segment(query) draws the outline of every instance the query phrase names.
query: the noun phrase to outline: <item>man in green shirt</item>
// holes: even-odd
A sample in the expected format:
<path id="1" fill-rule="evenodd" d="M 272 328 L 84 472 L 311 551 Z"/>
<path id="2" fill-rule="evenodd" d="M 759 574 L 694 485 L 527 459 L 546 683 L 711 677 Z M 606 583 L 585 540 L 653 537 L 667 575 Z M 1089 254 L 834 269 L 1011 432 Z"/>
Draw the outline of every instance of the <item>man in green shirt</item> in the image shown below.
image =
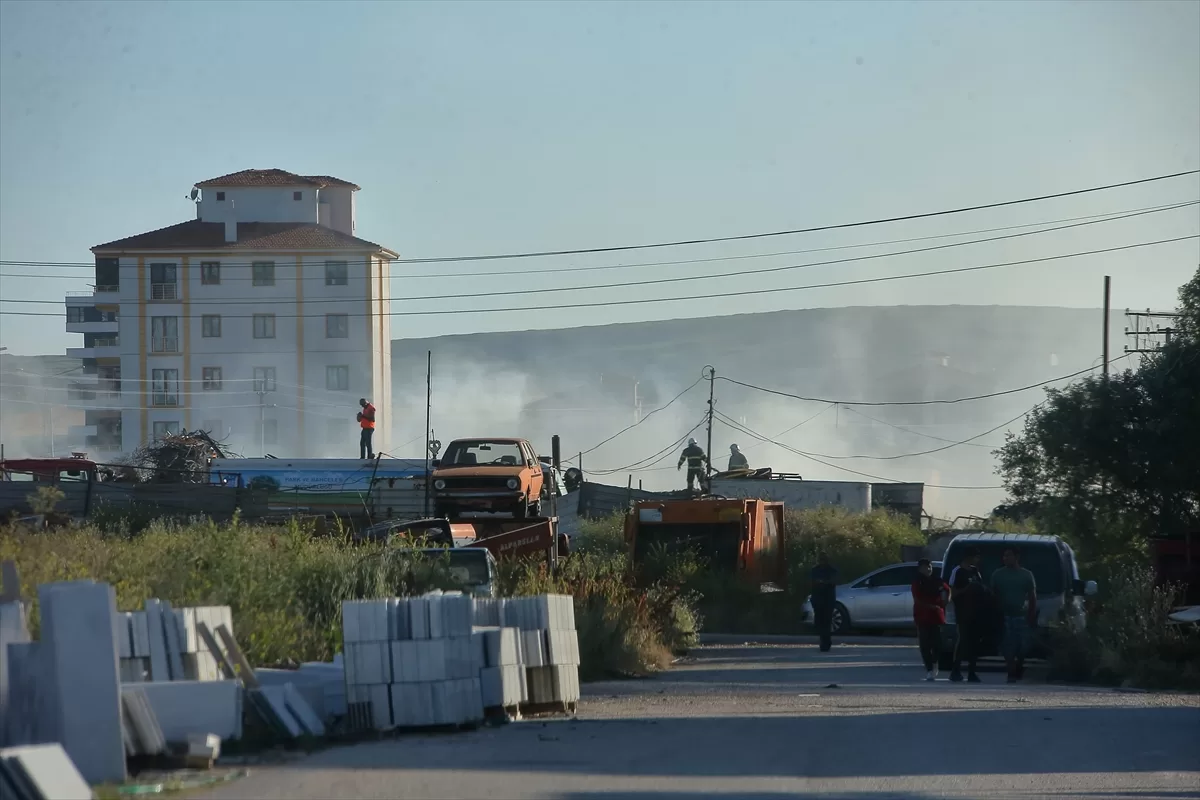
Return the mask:
<path id="1" fill-rule="evenodd" d="M 1002 651 L 1006 663 L 1009 683 L 1014 683 L 1022 677 L 1025 646 L 1029 627 L 1037 625 L 1037 600 L 1036 583 L 1032 572 L 1020 566 L 1020 554 L 1018 548 L 1011 546 L 1004 550 L 1003 557 L 1004 566 L 995 571 L 991 578 L 991 589 L 1001 608 L 1004 619 L 1004 635 Z"/>

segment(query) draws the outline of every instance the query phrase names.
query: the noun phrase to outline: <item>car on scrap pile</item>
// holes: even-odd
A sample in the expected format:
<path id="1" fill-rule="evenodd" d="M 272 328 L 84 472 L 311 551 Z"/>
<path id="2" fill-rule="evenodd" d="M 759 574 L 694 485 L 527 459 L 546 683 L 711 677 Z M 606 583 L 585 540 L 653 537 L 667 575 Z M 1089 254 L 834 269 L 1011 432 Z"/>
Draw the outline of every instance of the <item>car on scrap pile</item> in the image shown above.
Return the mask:
<path id="1" fill-rule="evenodd" d="M 435 513 L 439 517 L 454 518 L 465 512 L 507 513 L 521 519 L 540 516 L 545 484 L 544 466 L 529 441 L 517 438 L 473 438 L 455 440 L 448 445 L 442 457 L 433 462 L 434 471 L 431 476 Z"/>

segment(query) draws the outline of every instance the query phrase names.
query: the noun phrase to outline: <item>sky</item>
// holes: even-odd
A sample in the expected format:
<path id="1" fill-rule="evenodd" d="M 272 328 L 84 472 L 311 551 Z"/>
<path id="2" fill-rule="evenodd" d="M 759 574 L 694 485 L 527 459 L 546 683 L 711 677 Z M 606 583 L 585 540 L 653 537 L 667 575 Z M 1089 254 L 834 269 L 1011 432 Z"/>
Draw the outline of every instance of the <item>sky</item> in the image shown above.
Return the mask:
<path id="1" fill-rule="evenodd" d="M 599 247 L 746 234 L 888 217 L 1035 196 L 1200 168 L 1200 2 L 803 3 L 31 2 L 0 3 L 0 260 L 91 263 L 90 246 L 193 218 L 186 195 L 195 182 L 249 167 L 335 175 L 359 183 L 357 233 L 411 258 Z M 902 257 L 677 283 L 494 297 L 487 293 L 732 273 L 831 258 L 799 251 L 945 235 L 1118 212 L 1198 199 L 1200 180 L 1193 176 L 1128 188 L 910 223 L 733 243 L 588 256 L 401 266 L 391 288 L 397 300 L 393 311 L 444 310 L 449 314 L 395 317 L 395 336 L 572 326 L 795 308 L 885 304 L 964 303 L 1099 306 L 1103 274 L 1113 275 L 1113 307 L 1169 307 L 1200 259 L 1196 240 L 965 274 L 803 290 L 804 285 L 1051 256 L 1197 234 L 1200 212 L 1193 206 L 1063 231 Z M 15 354 L 57 353 L 79 342 L 63 329 L 62 315 L 64 293 L 86 289 L 91 273 L 86 267 L 0 267 L 0 343 Z M 555 305 L 697 295 L 718 297 L 577 309 Z M 841 258 L 922 246 L 911 243 L 835 252 Z M 785 256 L 685 264 L 659 263 L 788 252 Z M 507 304 L 538 310 L 495 313 Z M 721 297 L 747 287 L 763 294 Z M 563 270 L 650 263 L 624 269 Z"/>

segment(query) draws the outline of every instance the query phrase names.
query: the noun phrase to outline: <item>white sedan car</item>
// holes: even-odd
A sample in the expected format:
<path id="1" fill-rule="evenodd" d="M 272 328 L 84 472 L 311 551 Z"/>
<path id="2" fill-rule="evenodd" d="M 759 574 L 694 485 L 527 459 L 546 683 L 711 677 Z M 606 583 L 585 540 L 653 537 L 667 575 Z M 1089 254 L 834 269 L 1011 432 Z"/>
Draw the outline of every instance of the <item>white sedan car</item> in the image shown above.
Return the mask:
<path id="1" fill-rule="evenodd" d="M 844 633 L 852 628 L 898 629 L 914 627 L 911 587 L 917 576 L 917 562 L 905 562 L 880 568 L 853 581 L 836 587 L 836 601 L 832 622 L 832 633 Z M 812 620 L 813 614 L 810 595 L 803 605 L 804 620 Z M 940 574 L 941 562 L 933 562 L 934 575 Z"/>

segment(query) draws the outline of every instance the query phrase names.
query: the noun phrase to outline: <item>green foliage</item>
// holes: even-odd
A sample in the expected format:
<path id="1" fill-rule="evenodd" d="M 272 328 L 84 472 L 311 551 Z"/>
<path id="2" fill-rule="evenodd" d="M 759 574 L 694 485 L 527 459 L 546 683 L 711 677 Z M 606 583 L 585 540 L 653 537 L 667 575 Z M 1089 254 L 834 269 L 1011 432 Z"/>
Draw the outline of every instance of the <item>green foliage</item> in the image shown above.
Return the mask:
<path id="1" fill-rule="evenodd" d="M 60 502 L 65 498 L 65 493 L 55 484 L 42 484 L 34 492 L 27 496 L 27 500 L 34 514 L 44 515 L 53 513 Z"/>

